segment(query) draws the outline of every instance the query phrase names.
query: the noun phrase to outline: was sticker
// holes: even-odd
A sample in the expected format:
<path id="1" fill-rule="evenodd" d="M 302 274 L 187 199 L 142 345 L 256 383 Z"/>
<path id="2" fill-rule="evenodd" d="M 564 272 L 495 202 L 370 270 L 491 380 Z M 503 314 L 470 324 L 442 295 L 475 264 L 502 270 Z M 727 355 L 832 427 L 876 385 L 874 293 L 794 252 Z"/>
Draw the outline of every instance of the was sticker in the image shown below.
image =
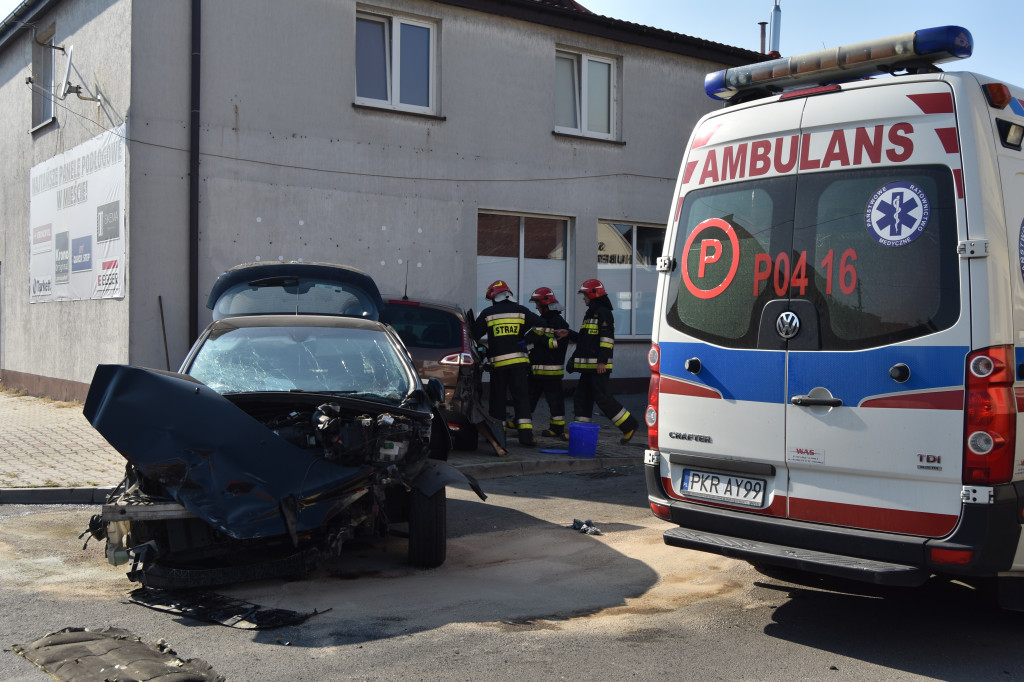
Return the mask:
<path id="1" fill-rule="evenodd" d="M 898 247 L 911 243 L 919 237 L 927 225 L 930 214 L 930 203 L 924 191 L 914 183 L 898 181 L 889 183 L 876 190 L 869 200 L 865 214 L 866 227 L 873 239 L 883 246 Z"/>

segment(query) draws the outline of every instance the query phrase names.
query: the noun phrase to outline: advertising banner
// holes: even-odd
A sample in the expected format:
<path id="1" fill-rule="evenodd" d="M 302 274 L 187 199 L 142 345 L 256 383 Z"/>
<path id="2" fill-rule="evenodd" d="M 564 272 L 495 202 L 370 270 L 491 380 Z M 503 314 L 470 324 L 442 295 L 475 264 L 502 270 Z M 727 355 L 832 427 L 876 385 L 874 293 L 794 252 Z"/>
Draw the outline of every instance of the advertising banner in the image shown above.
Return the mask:
<path id="1" fill-rule="evenodd" d="M 125 232 L 126 128 L 123 124 L 70 150 L 57 155 L 32 168 L 30 176 L 30 303 L 109 298 L 123 298 L 125 287 Z"/>

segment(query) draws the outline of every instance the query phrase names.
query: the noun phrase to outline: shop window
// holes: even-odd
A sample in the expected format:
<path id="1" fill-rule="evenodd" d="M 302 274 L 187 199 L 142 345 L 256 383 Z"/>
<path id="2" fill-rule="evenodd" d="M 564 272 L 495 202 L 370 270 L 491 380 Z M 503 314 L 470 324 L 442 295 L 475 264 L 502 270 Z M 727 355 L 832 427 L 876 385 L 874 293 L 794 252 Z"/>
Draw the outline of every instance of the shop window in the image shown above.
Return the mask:
<path id="1" fill-rule="evenodd" d="M 625 223 L 598 222 L 597 275 L 604 285 L 613 304 L 617 336 L 650 336 L 653 325 L 654 303 L 657 285 L 656 259 L 662 254 L 665 232 L 665 228 Z"/>
<path id="2" fill-rule="evenodd" d="M 529 306 L 529 296 L 537 287 L 546 286 L 553 290 L 560 302 L 565 303 L 567 274 L 566 259 L 568 232 L 568 219 L 507 214 L 482 213 L 478 214 L 477 257 L 477 285 L 475 309 L 479 311 L 491 303 L 483 297 L 487 288 L 494 280 L 502 279 L 508 282 L 518 301 Z"/>

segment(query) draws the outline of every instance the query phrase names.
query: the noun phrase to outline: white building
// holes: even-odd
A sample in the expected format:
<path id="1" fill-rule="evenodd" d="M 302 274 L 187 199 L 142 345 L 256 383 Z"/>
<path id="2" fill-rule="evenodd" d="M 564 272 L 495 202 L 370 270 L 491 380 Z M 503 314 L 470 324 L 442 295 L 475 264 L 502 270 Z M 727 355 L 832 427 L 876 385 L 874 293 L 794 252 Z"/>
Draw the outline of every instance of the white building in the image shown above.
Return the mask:
<path id="1" fill-rule="evenodd" d="M 83 398 L 98 362 L 176 369 L 194 338 L 210 319 L 205 299 L 217 274 L 237 263 L 271 259 L 337 262 L 358 267 L 375 278 L 383 292 L 454 301 L 479 310 L 485 285 L 500 277 L 510 281 L 521 301 L 537 286 L 552 286 L 566 303 L 569 324 L 579 325 L 576 287 L 584 278 L 602 277 L 617 306 L 616 379 L 645 388 L 653 270 L 680 158 L 692 124 L 715 104 L 702 93 L 705 73 L 758 60 L 758 53 L 591 14 L 572 0 L 159 0 L 25 0 L 0 26 L 0 208 L 0 377 L 5 385 L 59 398 Z"/>

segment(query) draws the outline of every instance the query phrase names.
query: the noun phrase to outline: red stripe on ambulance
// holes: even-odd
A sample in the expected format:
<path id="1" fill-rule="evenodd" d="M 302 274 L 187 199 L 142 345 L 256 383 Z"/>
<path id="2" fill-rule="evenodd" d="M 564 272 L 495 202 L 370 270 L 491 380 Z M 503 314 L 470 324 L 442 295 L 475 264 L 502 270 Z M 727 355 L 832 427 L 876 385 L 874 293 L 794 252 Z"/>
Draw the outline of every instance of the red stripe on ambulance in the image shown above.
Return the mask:
<path id="1" fill-rule="evenodd" d="M 871 408 L 910 409 L 957 410 L 964 410 L 964 392 L 961 388 L 956 390 L 940 391 L 897 395 L 864 400 L 858 407 Z"/>
<path id="2" fill-rule="evenodd" d="M 956 515 L 941 514 L 814 500 L 790 497 L 790 518 L 807 521 L 865 529 L 932 537 L 940 537 L 949 533 L 955 526 L 960 518 Z"/>
<path id="3" fill-rule="evenodd" d="M 906 96 L 912 101 L 926 114 L 949 114 L 954 113 L 953 99 L 951 92 L 938 92 L 936 93 L 912 94 Z"/>
<path id="4" fill-rule="evenodd" d="M 950 128 L 940 128 L 936 129 L 936 133 L 944 149 L 947 153 L 954 154 L 959 152 L 959 147 L 957 130 L 954 126 Z"/>
<path id="5" fill-rule="evenodd" d="M 660 389 L 661 394 L 680 395 L 703 398 L 722 399 L 720 392 L 707 387 L 676 379 L 670 378 L 662 375 Z"/>

